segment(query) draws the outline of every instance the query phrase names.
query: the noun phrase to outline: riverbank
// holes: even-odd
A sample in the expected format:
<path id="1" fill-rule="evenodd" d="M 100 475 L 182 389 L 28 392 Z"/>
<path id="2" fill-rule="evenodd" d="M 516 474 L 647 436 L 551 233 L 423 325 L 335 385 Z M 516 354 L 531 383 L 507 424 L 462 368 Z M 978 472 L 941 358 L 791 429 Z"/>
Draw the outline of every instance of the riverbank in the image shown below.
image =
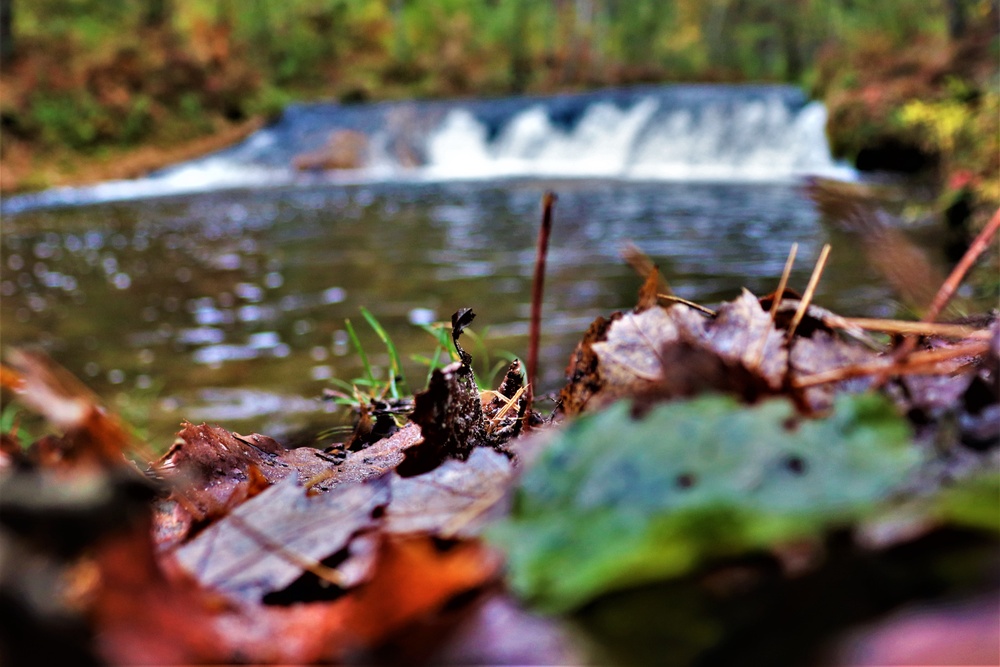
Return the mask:
<path id="1" fill-rule="evenodd" d="M 15 142 L 7 148 L 7 157 L 0 166 L 0 193 L 6 194 L 31 191 L 52 187 L 90 185 L 105 181 L 138 178 L 168 166 L 197 158 L 232 145 L 244 139 L 264 125 L 264 117 L 255 117 L 236 123 L 222 123 L 214 132 L 176 144 L 155 144 L 108 148 L 95 155 L 82 155 L 70 151 L 41 155 L 34 153 L 29 142 Z"/>

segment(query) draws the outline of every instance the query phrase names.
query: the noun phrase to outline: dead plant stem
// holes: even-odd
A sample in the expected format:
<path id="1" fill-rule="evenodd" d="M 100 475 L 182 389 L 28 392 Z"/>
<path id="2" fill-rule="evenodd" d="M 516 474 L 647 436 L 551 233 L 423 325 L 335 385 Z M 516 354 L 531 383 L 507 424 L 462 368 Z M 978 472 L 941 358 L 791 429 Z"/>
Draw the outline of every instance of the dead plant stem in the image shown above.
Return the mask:
<path id="1" fill-rule="evenodd" d="M 921 321 L 925 323 L 934 322 L 951 299 L 961 284 L 966 274 L 978 258 L 988 247 L 990 241 L 1000 228 L 1000 209 L 998 209 L 987 224 L 980 232 L 970 245 L 966 252 L 942 285 Z"/>
<path id="2" fill-rule="evenodd" d="M 698 303 L 671 294 L 659 293 L 657 297 L 664 300 L 685 305 L 702 313 L 711 317 L 716 317 L 717 312 Z"/>
<path id="3" fill-rule="evenodd" d="M 961 284 L 965 276 L 982 253 L 988 248 L 990 241 L 1000 228 L 1000 209 L 998 209 L 970 245 L 968 249 L 941 286 L 921 321 L 926 324 L 933 323 L 947 305 Z M 917 337 L 908 337 L 902 342 L 893 357 L 896 363 L 901 363 L 915 350 L 917 343 Z M 875 386 L 880 388 L 888 379 L 888 373 L 883 373 L 876 379 Z"/>
<path id="4" fill-rule="evenodd" d="M 812 299 L 831 249 L 830 243 L 823 246 L 823 247 L 798 308 L 789 327 L 787 338 L 788 342 L 792 340 L 796 329 L 804 316 Z"/>
<path id="5" fill-rule="evenodd" d="M 528 389 L 526 398 L 529 412 L 533 398 L 533 388 L 536 384 L 537 377 L 538 355 L 545 270 L 549 240 L 551 233 L 553 207 L 556 200 L 556 195 L 550 191 L 544 194 L 542 199 L 543 209 L 542 221 L 538 236 L 535 266 L 532 288 L 532 292 L 527 375 L 528 373 Z"/>
<path id="6" fill-rule="evenodd" d="M 772 323 L 775 321 L 776 315 L 783 297 L 797 253 L 798 247 L 798 242 L 792 244 L 774 297 L 772 303 L 770 310 L 770 316 Z"/>
<path id="7" fill-rule="evenodd" d="M 934 367 L 941 362 L 963 357 L 972 357 L 982 354 L 988 350 L 988 342 L 983 341 L 946 348 L 913 353 L 906 362 L 877 362 L 839 368 L 798 378 L 793 381 L 793 386 L 800 389 L 872 375 L 903 374 L 939 374 L 940 370 Z"/>
<path id="8" fill-rule="evenodd" d="M 864 330 L 893 334 L 912 334 L 926 336 L 936 336 L 944 338 L 964 339 L 970 337 L 977 337 L 981 334 L 988 335 L 988 331 L 980 330 L 964 325 L 931 323 L 871 318 L 842 318 L 845 325 L 857 327 Z M 829 322 L 830 326 L 835 326 L 838 322 Z"/>

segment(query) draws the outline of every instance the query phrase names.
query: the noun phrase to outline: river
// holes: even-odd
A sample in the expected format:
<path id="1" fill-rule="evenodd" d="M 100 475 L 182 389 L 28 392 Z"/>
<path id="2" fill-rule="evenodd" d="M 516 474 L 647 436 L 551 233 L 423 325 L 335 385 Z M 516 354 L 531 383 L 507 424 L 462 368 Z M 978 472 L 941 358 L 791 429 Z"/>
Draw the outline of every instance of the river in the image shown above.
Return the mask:
<path id="1" fill-rule="evenodd" d="M 434 351 L 434 341 L 418 324 L 446 320 L 460 307 L 472 307 L 491 362 L 507 353 L 525 355 L 532 268 L 542 192 L 558 193 L 544 305 L 540 393 L 558 390 L 570 351 L 595 316 L 632 306 L 640 281 L 619 255 L 632 242 L 656 261 L 678 296 L 709 304 L 734 297 L 743 286 L 759 294 L 774 290 L 791 243 L 801 244 L 792 285 L 802 289 L 823 243 L 832 242 L 833 252 L 815 301 L 846 315 L 891 316 L 897 311 L 890 291 L 846 236 L 825 225 L 801 186 L 808 175 L 855 179 L 854 171 L 830 159 L 823 131 L 825 111 L 793 88 L 769 86 L 661 86 L 572 95 L 487 101 L 291 106 L 280 121 L 229 150 L 137 180 L 9 198 L 3 202 L 0 298 L 3 345 L 40 345 L 138 425 L 162 448 L 184 418 L 281 436 L 342 420 L 319 396 L 332 379 L 361 377 L 362 367 L 348 342 L 344 322 L 350 317 L 374 365 L 386 366 L 385 348 L 359 315 L 364 306 L 386 327 L 405 359 Z M 332 131 L 361 132 L 368 140 L 364 164 L 347 171 L 302 173 L 289 168 L 294 156 L 320 147 Z M 409 384 L 421 389 L 427 369 L 407 361 Z M 485 369 L 484 351 L 471 347 Z"/>

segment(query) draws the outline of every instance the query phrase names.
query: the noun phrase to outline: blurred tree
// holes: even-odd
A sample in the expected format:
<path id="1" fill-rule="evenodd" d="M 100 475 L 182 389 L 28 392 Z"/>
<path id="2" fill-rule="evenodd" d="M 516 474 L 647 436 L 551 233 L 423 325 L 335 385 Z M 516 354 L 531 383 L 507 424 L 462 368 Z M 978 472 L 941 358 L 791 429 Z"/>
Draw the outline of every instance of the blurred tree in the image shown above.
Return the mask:
<path id="1" fill-rule="evenodd" d="M 150 27 L 162 27 L 170 25 L 172 17 L 172 4 L 171 0 L 147 0 L 147 5 L 143 21 L 145 26 Z"/>
<path id="2" fill-rule="evenodd" d="M 10 58 L 15 53 L 15 43 L 13 31 L 13 0 L 0 0 L 0 56 L 4 59 Z"/>

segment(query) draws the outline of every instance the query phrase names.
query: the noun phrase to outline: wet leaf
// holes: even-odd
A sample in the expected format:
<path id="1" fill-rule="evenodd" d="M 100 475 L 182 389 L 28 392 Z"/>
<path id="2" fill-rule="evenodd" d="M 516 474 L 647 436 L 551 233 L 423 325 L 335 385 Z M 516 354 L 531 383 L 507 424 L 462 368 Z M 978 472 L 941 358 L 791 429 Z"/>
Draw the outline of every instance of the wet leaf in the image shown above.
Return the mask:
<path id="1" fill-rule="evenodd" d="M 286 449 L 269 437 L 256 434 L 244 436 L 213 426 L 185 423 L 171 448 L 152 467 L 161 477 L 182 489 L 186 508 L 191 512 L 195 521 L 222 515 L 247 497 L 251 479 L 251 468 L 256 468 L 269 483 L 283 479 L 288 473 L 287 467 L 279 464 L 279 457 Z"/>
<path id="2" fill-rule="evenodd" d="M 386 530 L 393 533 L 426 533 L 447 537 L 465 537 L 476 534 L 484 523 L 503 507 L 501 501 L 513 477 L 513 467 L 508 457 L 490 449 L 478 448 L 464 461 L 449 460 L 430 472 L 414 477 L 401 477 L 395 474 L 391 476 L 391 502 L 385 514 Z"/>
<path id="3" fill-rule="evenodd" d="M 176 551 L 177 560 L 204 585 L 237 600 L 257 603 L 267 594 L 285 588 L 303 573 L 302 558 L 317 563 L 343 549 L 355 534 L 375 527 L 378 521 L 376 516 L 389 501 L 389 482 L 385 479 L 343 487 L 336 492 L 309 496 L 296 477 L 292 476 L 243 504 L 223 520 L 206 529 L 190 542 Z"/>
<path id="4" fill-rule="evenodd" d="M 7 355 L 9 361 L 17 370 L 3 369 L 3 383 L 16 390 L 21 401 L 43 416 L 65 434 L 60 440 L 49 440 L 54 446 L 50 456 L 28 456 L 41 465 L 49 467 L 61 466 L 68 467 L 84 464 L 106 467 L 119 467 L 126 463 L 125 454 L 135 448 L 136 444 L 118 419 L 101 408 L 98 398 L 74 376 L 42 353 L 21 349 L 12 349 Z"/>
<path id="5" fill-rule="evenodd" d="M 874 352 L 864 347 L 848 344 L 827 331 L 817 330 L 809 337 L 797 337 L 791 351 L 789 359 L 792 378 L 800 377 L 869 362 L 877 358 Z M 863 391 L 871 385 L 871 378 L 861 378 L 839 383 L 833 383 L 806 388 L 801 395 L 801 400 L 810 412 L 821 412 L 830 409 L 838 392 L 847 391 L 858 392 Z"/>
<path id="6" fill-rule="evenodd" d="M 909 431 L 883 398 L 866 395 L 840 398 L 830 419 L 789 423 L 793 411 L 787 402 L 773 401 L 743 409 L 732 398 L 708 397 L 656 406 L 642 421 L 631 421 L 627 404 L 621 403 L 604 412 L 576 420 L 560 432 L 521 481 L 511 517 L 487 532 L 508 554 L 511 583 L 516 591 L 548 610 L 566 610 L 608 591 L 680 576 L 716 557 L 730 556 L 814 535 L 863 515 L 892 494 L 921 461 L 921 454 L 909 445 Z"/>
<path id="7" fill-rule="evenodd" d="M 234 509 L 264 487 L 295 475 L 316 492 L 328 491 L 342 484 L 359 483 L 379 477 L 396 467 L 403 459 L 403 451 L 421 439 L 421 430 L 415 425 L 410 425 L 360 451 L 350 452 L 341 460 L 311 446 L 287 450 L 271 438 L 257 434 L 242 436 L 218 427 L 188 425 L 180 433 L 174 445 L 153 468 L 174 487 L 171 497 L 156 504 L 154 535 L 161 550 L 181 544 L 196 524 L 216 520 Z"/>
<path id="8" fill-rule="evenodd" d="M 655 401 L 692 396 L 707 391 L 720 391 L 736 394 L 749 401 L 781 391 L 788 368 L 788 355 L 784 345 L 784 337 L 753 295 L 745 290 L 738 299 L 722 305 L 713 319 L 688 306 L 679 303 L 668 308 L 648 304 L 648 296 L 642 296 L 644 309 L 624 314 L 615 314 L 609 322 L 596 321 L 575 352 L 570 368 L 570 382 L 560 395 L 564 413 L 571 415 L 581 411 L 597 409 L 621 398 L 638 396 Z"/>

